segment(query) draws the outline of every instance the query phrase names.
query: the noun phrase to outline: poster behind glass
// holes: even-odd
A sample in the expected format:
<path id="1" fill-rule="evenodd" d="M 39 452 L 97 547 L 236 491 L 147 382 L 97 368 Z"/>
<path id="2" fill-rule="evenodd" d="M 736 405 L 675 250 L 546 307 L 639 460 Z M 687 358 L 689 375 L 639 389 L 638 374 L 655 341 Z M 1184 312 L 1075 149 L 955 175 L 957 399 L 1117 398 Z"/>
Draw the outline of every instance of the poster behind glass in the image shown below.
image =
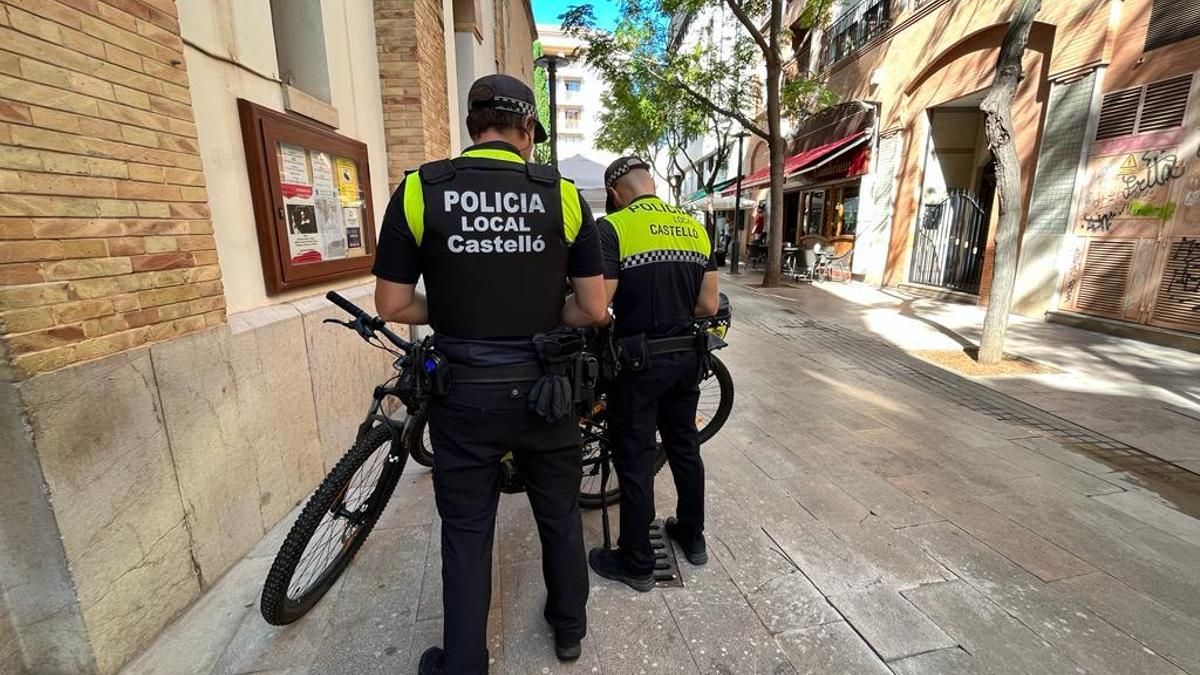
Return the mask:
<path id="1" fill-rule="evenodd" d="M 357 162 L 351 159 L 281 141 L 277 144 L 280 172 L 280 180 L 287 226 L 290 259 L 293 264 L 306 264 L 367 255 L 363 240 L 362 224 L 365 201 Z"/>

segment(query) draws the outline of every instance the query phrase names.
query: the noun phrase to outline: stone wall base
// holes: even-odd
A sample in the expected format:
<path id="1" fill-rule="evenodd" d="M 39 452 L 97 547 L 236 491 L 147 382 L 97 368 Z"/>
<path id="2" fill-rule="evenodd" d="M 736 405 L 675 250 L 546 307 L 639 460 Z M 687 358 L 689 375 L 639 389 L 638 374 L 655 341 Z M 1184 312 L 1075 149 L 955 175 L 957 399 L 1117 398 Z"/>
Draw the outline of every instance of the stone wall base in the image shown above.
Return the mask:
<path id="1" fill-rule="evenodd" d="M 0 408 L 2 431 L 31 448 L 21 469 L 42 479 L 18 498 L 0 498 L 0 523 L 41 516 L 57 534 L 40 533 L 58 552 L 12 549 L 0 556 L 0 611 L 0 663 L 3 673 L 16 653 L 23 668 L 34 672 L 114 672 L 251 549 L 257 541 L 309 494 L 352 440 L 374 387 L 390 373 L 391 356 L 372 349 L 349 331 L 320 323 L 342 313 L 320 297 L 231 315 L 227 324 L 167 342 L 42 375 L 9 387 L 18 394 L 17 405 Z M 38 601 L 20 593 L 28 569 L 40 565 Z M 372 285 L 364 285 L 342 293 L 370 311 Z M 51 643 L 40 639 L 37 624 L 55 626 L 63 635 Z M 20 539 L 7 525 L 0 544 Z M 56 643 L 83 647 L 66 654 Z"/>

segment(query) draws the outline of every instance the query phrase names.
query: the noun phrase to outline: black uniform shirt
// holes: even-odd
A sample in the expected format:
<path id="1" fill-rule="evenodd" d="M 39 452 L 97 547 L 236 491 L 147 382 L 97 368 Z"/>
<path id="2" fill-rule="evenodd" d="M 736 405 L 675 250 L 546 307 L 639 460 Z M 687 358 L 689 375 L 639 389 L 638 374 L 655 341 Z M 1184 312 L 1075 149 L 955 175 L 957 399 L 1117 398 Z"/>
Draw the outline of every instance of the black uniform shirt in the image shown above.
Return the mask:
<path id="1" fill-rule="evenodd" d="M 613 303 L 616 334 L 622 336 L 644 333 L 650 338 L 667 337 L 683 333 L 691 329 L 704 274 L 717 269 L 708 235 L 702 224 L 680 209 L 670 206 L 654 195 L 645 195 L 634 200 L 625 208 L 601 218 L 598 222 L 604 257 L 606 278 L 620 280 Z"/>

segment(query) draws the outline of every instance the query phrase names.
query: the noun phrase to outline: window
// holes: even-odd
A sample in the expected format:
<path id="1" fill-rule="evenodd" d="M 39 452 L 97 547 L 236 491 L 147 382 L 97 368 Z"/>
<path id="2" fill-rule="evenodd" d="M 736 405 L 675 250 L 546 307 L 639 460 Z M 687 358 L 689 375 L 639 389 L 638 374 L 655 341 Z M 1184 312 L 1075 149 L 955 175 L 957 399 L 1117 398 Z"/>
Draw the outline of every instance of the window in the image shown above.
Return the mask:
<path id="1" fill-rule="evenodd" d="M 565 79 L 564 82 L 564 87 L 567 92 L 580 92 L 582 87 L 582 81 L 578 79 Z"/>
<path id="2" fill-rule="evenodd" d="M 890 4 L 889 0 L 862 0 L 833 21 L 826 32 L 825 56 L 824 60 L 825 66 L 830 66 L 848 56 L 874 37 L 882 33 L 891 25 Z"/>
<path id="3" fill-rule="evenodd" d="M 321 5 L 321 0 L 271 0 L 272 22 L 280 77 L 283 82 L 327 103 L 331 102 L 331 97 Z"/>
<path id="4" fill-rule="evenodd" d="M 582 111 L 578 109 L 567 108 L 562 110 L 562 115 L 564 122 L 564 128 L 569 129 L 577 129 L 579 128 L 582 116 Z"/>
<path id="5" fill-rule="evenodd" d="M 1153 4 L 1143 51 L 1149 51 L 1190 38 L 1200 36 L 1200 3 L 1195 0 L 1153 0 Z"/>
<path id="6" fill-rule="evenodd" d="M 1184 122 L 1193 75 L 1189 74 L 1139 87 L 1109 93 L 1103 97 L 1096 136 L 1098 141 L 1136 134 L 1160 131 L 1181 127 Z"/>

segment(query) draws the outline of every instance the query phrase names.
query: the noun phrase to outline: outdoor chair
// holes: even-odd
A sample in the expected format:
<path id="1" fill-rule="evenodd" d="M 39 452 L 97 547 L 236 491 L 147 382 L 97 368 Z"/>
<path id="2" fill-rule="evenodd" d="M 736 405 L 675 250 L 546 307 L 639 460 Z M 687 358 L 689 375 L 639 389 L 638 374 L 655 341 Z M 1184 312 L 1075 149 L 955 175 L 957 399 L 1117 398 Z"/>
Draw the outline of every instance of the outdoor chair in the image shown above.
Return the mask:
<path id="1" fill-rule="evenodd" d="M 853 249 L 848 249 L 840 255 L 835 255 L 835 249 L 828 247 L 822 247 L 818 243 L 813 250 L 817 259 L 812 272 L 812 277 L 819 281 L 834 280 L 844 282 L 851 278 L 851 270 L 850 266 Z"/>

